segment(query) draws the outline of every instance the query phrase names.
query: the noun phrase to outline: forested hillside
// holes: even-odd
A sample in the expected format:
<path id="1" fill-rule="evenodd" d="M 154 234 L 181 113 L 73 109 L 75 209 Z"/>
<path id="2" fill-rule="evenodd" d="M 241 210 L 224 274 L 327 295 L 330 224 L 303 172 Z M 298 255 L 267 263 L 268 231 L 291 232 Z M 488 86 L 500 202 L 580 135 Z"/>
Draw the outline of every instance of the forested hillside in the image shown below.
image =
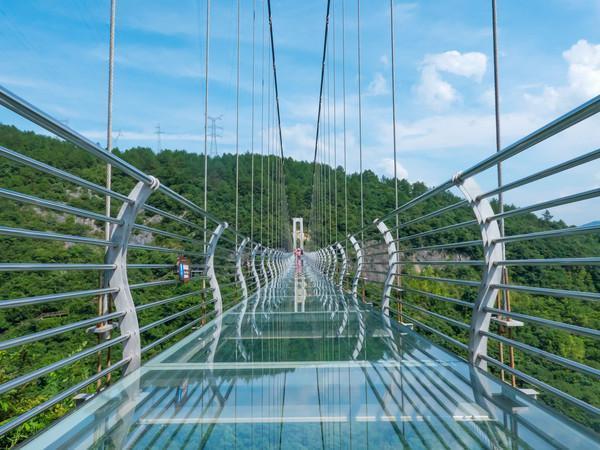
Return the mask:
<path id="1" fill-rule="evenodd" d="M 199 205 L 203 203 L 204 156 L 180 150 L 165 150 L 157 154 L 148 148 L 133 148 L 115 153 Z M 0 145 L 9 148 L 103 185 L 104 166 L 95 159 L 60 140 L 0 125 Z M 56 179 L 39 177 L 33 171 L 3 159 L 0 163 L 1 187 L 101 212 L 103 208 L 103 199 L 84 190 L 76 191 Z M 40 319 L 47 312 L 66 312 L 69 323 L 95 315 L 95 299 L 88 299 L 23 309 L 0 309 L 0 336 L 4 340 L 65 323 L 65 317 Z M 95 344 L 92 339 L 84 340 L 80 334 L 20 347 L 18 351 L 0 351 L 0 383 Z M 27 410 L 78 380 L 95 372 L 95 361 L 91 359 L 32 382 L 22 390 L 0 396 L 0 421 Z M 511 299 L 515 311 L 582 326 L 600 329 L 600 311 L 595 302 L 575 299 L 544 297 L 520 293 Z M 102 224 L 91 221 L 78 221 L 5 199 L 0 199 L 0 225 L 73 234 L 102 235 Z M 77 245 L 65 246 L 49 242 L 0 236 L 1 262 L 29 262 L 39 260 L 88 262 L 102 258 L 101 250 L 90 252 Z M 518 330 L 516 339 L 600 369 L 600 349 L 593 340 L 540 326 L 527 326 Z M 592 267 L 568 267 L 552 266 L 513 270 L 510 277 L 515 284 L 596 292 L 600 292 L 600 269 Z M 261 165 L 263 180 L 267 175 L 267 158 L 245 154 L 240 156 L 240 232 L 249 235 L 251 215 L 251 159 L 254 158 L 254 237 L 268 241 L 269 235 L 265 209 L 261 220 Z M 516 367 L 600 407 L 600 387 L 596 380 L 555 365 L 550 366 L 517 351 Z M 208 211 L 232 224 L 235 220 L 235 154 L 209 158 L 208 181 Z M 66 273 L 43 278 L 34 273 L 16 275 L 0 272 L 0 301 L 25 295 L 38 295 L 39 284 L 43 283 L 46 292 L 84 289 L 99 282 L 90 275 L 85 278 Z M 510 248 L 508 258 L 552 258 L 567 254 L 573 256 L 600 256 L 600 236 L 594 233 L 577 237 L 530 241 Z M 309 163 L 286 159 L 284 165 L 290 216 L 310 218 L 313 168 Z M 394 208 L 394 182 L 368 171 L 364 173 L 365 222 L 382 216 Z M 507 222 L 507 235 L 566 227 L 562 221 L 526 213 Z M 73 405 L 64 401 L 0 442 L 0 447 L 14 444 L 63 414 Z M 410 183 L 403 179 L 398 185 L 401 204 L 428 189 L 423 183 Z M 472 300 L 474 292 L 454 286 L 428 285 L 428 289 L 439 294 Z M 340 239 L 345 233 L 342 170 L 338 169 L 338 231 L 332 235 Z M 600 431 L 598 422 L 548 396 L 543 399 Z M 452 306 L 421 299 L 420 305 L 459 319 L 461 312 Z M 478 269 L 464 268 L 460 274 L 437 270 L 423 273 L 479 280 Z M 453 215 L 440 217 L 426 226 L 445 226 L 450 218 L 457 221 L 472 219 L 469 211 L 458 211 Z M 357 202 L 349 202 L 349 231 L 359 229 L 360 214 Z M 359 198 L 359 176 L 355 174 L 347 177 L 349 199 Z M 114 181 L 115 189 L 125 193 L 133 183 L 116 172 Z M 475 230 L 461 230 L 449 238 L 455 240 L 480 239 Z M 450 325 L 432 321 L 449 335 L 456 332 Z M 465 258 L 478 257 L 479 248 L 462 251 Z M 423 321 L 431 320 L 426 316 L 416 314 Z M 425 230 L 424 226 L 414 228 L 414 232 Z M 442 200 L 453 200 L 450 194 Z M 426 242 L 437 243 L 436 238 Z M 424 289 L 423 281 L 418 287 Z"/>

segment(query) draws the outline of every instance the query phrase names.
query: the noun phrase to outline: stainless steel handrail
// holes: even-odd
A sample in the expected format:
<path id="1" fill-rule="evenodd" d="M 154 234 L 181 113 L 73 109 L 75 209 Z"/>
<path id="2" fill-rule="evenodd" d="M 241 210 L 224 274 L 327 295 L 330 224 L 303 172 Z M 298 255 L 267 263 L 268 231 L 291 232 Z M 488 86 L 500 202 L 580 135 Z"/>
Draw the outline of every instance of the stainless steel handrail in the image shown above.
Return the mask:
<path id="1" fill-rule="evenodd" d="M 500 213 L 494 211 L 488 199 L 501 192 L 527 187 L 533 183 L 594 162 L 600 158 L 600 150 L 596 149 L 524 176 L 497 188 L 481 192 L 474 177 L 556 135 L 600 112 L 600 95 L 585 103 L 489 157 L 458 173 L 443 183 L 410 200 L 349 236 L 355 245 L 354 259 L 360 257 L 360 267 L 356 270 L 351 294 L 358 295 L 359 280 L 364 280 L 363 290 L 368 300 L 374 301 L 383 293 L 383 313 L 396 315 L 403 323 L 409 322 L 421 330 L 441 338 L 473 364 L 487 370 L 488 363 L 501 370 L 589 412 L 597 414 L 598 408 L 570 394 L 490 356 L 487 351 L 491 341 L 595 379 L 600 378 L 600 370 L 584 363 L 500 334 L 510 327 L 533 325 L 595 340 L 600 338 L 600 331 L 591 326 L 589 321 L 579 324 L 508 309 L 505 304 L 495 306 L 496 299 L 506 292 L 539 297 L 538 302 L 546 298 L 564 298 L 572 301 L 595 302 L 600 300 L 600 294 L 567 286 L 531 286 L 503 279 L 504 268 L 534 269 L 541 270 L 547 267 L 595 267 L 600 265 L 600 255 L 585 256 L 569 253 L 569 247 L 564 247 L 564 254 L 555 254 L 545 258 L 521 256 L 510 258 L 513 247 L 531 241 L 599 234 L 600 226 L 590 225 L 504 235 L 499 232 L 499 222 L 551 208 L 600 198 L 600 189 L 594 188 L 515 207 Z M 387 221 L 396 223 L 388 229 L 397 234 L 393 242 L 402 245 L 390 253 L 389 245 L 373 233 Z M 470 266 L 480 271 L 481 280 L 460 279 L 460 268 Z M 388 264 L 387 276 L 396 275 L 398 282 L 391 285 L 387 282 L 365 278 L 364 274 L 376 274 L 376 279 L 386 274 L 382 268 Z M 456 334 L 451 336 L 437 327 L 441 324 L 457 328 Z M 456 308 L 456 316 L 469 320 L 470 325 L 447 315 L 448 308 Z M 456 294 L 442 295 L 435 289 L 443 285 Z M 312 253 L 320 265 L 324 263 L 321 250 Z M 426 201 L 436 198 L 436 207 L 428 211 Z M 451 189 L 458 189 L 464 198 L 449 195 Z M 411 309 L 423 316 L 408 315 L 403 307 Z M 479 239 L 466 227 L 479 228 Z M 460 239 L 446 237 L 458 234 L 455 230 L 460 230 Z M 447 217 L 446 224 L 435 219 Z M 498 328 L 498 332 L 490 331 L 492 325 Z M 466 217 L 470 209 L 472 213 L 471 219 Z"/>
<path id="2" fill-rule="evenodd" d="M 64 124 L 0 86 L 0 104 L 74 146 L 74 151 L 81 151 L 93 156 L 98 162 L 107 163 L 120 171 L 119 175 L 134 181 L 135 187 L 128 193 L 117 192 L 21 153 L 16 149 L 0 147 L 0 156 L 14 165 L 34 170 L 54 181 L 60 180 L 89 191 L 99 197 L 108 196 L 122 204 L 117 218 L 77 206 L 18 191 L 14 186 L 0 186 L 0 199 L 71 217 L 78 217 L 89 221 L 111 224 L 110 239 L 98 238 L 92 228 L 88 235 L 74 235 L 48 230 L 33 230 L 0 223 L 0 235 L 11 238 L 61 242 L 96 250 L 88 255 L 90 259 L 71 261 L 51 260 L 26 262 L 6 260 L 0 264 L 0 271 L 10 276 L 23 272 L 63 273 L 96 271 L 103 276 L 100 286 L 85 286 L 59 292 L 46 293 L 41 285 L 18 298 L 0 300 L 0 311 L 94 297 L 98 297 L 100 311 L 96 316 L 64 324 L 45 330 L 0 341 L 0 351 L 38 341 L 48 342 L 52 337 L 69 332 L 91 332 L 98 335 L 98 344 L 29 372 L 20 374 L 0 385 L 0 393 L 22 388 L 27 383 L 84 360 L 93 355 L 109 352 L 112 347 L 121 346 L 123 358 L 102 368 L 94 375 L 15 417 L 0 427 L 0 435 L 10 431 L 95 382 L 120 369 L 126 374 L 140 366 L 141 358 L 210 317 L 223 314 L 223 305 L 233 306 L 259 287 L 249 284 L 243 296 L 226 288 L 228 283 L 221 283 L 218 279 L 236 271 L 236 260 L 217 258 L 217 264 L 224 266 L 222 271 L 215 271 L 215 257 L 221 249 L 230 252 L 230 243 L 240 240 L 251 241 L 226 223 L 163 184 L 157 179 L 102 148 Z M 193 257 L 188 285 L 179 280 L 175 269 L 177 256 Z M 269 282 L 280 272 L 280 253 L 262 246 L 269 256 Z M 251 250 L 241 250 L 238 255 L 238 276 L 243 281 Z M 177 209 L 149 204 L 157 194 L 176 202 Z M 159 297 L 164 299 L 148 301 L 150 293 Z M 161 217 L 158 225 L 149 215 Z M 221 237 L 224 230 L 235 238 Z M 161 237 L 160 243 L 155 242 L 156 235 Z"/>

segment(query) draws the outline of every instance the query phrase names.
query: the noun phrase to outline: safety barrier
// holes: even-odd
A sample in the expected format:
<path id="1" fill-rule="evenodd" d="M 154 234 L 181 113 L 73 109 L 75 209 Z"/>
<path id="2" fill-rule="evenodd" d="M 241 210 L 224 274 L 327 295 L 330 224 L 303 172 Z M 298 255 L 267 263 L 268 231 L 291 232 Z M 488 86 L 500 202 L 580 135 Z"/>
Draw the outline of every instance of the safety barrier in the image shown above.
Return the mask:
<path id="1" fill-rule="evenodd" d="M 581 190 L 581 180 L 573 184 L 579 191 L 569 194 L 551 194 L 561 183 L 560 174 L 577 177 L 577 170 L 598 161 L 600 149 L 592 150 L 534 172 L 523 173 L 527 166 L 517 157 L 525 156 L 540 144 L 600 112 L 599 95 L 527 136 L 411 200 L 348 237 L 346 242 L 335 243 L 352 250 L 352 283 L 345 288 L 355 296 L 378 304 L 383 314 L 396 316 L 402 323 L 412 326 L 465 357 L 474 365 L 512 380 L 512 385 L 532 386 L 596 417 L 600 414 L 600 408 L 583 400 L 585 385 L 600 379 L 598 364 L 590 355 L 558 355 L 552 334 L 567 339 L 577 336 L 586 348 L 597 348 L 600 329 L 597 319 L 577 315 L 579 302 L 596 303 L 600 298 L 597 281 L 600 255 L 587 253 L 584 238 L 597 238 L 600 225 L 572 226 L 550 220 L 548 209 L 585 202 L 592 208 L 600 193 L 600 187 Z M 494 197 L 500 193 L 515 192 L 519 203 L 525 203 L 530 186 L 544 191 L 545 198 L 501 211 Z M 578 375 L 577 382 L 559 389 L 551 377 L 545 377 L 540 367 L 551 367 L 555 370 L 566 370 L 565 376 Z M 496 182 L 494 170 L 499 163 L 507 163 L 514 174 L 514 180 L 499 187 L 486 187 Z M 535 223 L 542 231 L 515 231 L 517 219 Z M 324 248 L 314 253 L 327 274 L 330 254 Z M 577 274 L 586 279 L 588 289 L 577 288 L 568 280 Z M 565 245 L 552 247 L 552 254 L 548 257 L 546 241 L 562 239 Z M 528 285 L 526 280 L 540 280 L 553 285 Z M 541 218 L 530 214 L 545 212 Z M 530 329 L 520 334 L 516 330 Z"/>
<path id="2" fill-rule="evenodd" d="M 4 214 L 0 230 L 3 247 L 0 308 L 6 316 L 17 316 L 16 324 L 3 332 L 0 350 L 17 356 L 25 345 L 42 342 L 47 354 L 60 353 L 62 341 L 79 342 L 80 350 L 45 366 L 31 365 L 30 369 L 0 384 L 0 394 L 28 390 L 35 381 L 80 362 L 96 358 L 96 369 L 92 375 L 48 398 L 0 426 L 1 436 L 95 383 L 100 390 L 100 380 L 110 381 L 111 373 L 121 369 L 125 375 L 138 368 L 145 357 L 158 351 L 161 346 L 220 315 L 223 311 L 272 281 L 281 270 L 281 252 L 261 246 L 151 176 L 94 143 L 0 86 L 0 104 L 64 141 L 64 150 L 81 158 L 83 164 L 69 171 L 36 159 L 37 148 L 0 148 L 2 169 L 11 172 L 18 185 L 0 185 L 0 199 L 4 211 L 19 211 L 17 215 Z M 34 320 L 40 307 L 69 311 L 47 321 L 51 328 L 44 328 Z M 111 189 L 94 181 L 103 167 L 109 163 L 116 171 Z M 38 242 L 34 260 L 23 260 L 21 249 L 32 241 Z M 111 198 L 114 214 L 102 213 L 106 198 Z M 257 254 L 261 257 L 263 280 L 258 277 Z M 31 223 L 24 225 L 19 216 L 25 212 Z M 48 192 L 46 199 L 27 191 Z M 104 224 L 111 224 L 108 233 L 102 237 Z M 85 345 L 93 335 L 97 345 Z M 54 289 L 65 286 L 73 288 L 58 292 Z M 72 313 L 77 315 L 77 321 L 68 320 Z"/>

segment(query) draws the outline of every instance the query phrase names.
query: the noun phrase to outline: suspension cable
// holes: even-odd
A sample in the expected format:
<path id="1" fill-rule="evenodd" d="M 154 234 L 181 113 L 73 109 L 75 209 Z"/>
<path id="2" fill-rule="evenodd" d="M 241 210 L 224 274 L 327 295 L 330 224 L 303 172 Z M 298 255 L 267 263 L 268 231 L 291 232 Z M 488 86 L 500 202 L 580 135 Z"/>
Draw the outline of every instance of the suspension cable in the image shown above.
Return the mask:
<path id="1" fill-rule="evenodd" d="M 254 238 L 254 181 L 255 172 L 254 165 L 254 161 L 255 117 L 255 36 L 256 32 L 255 28 L 256 22 L 256 0 L 252 0 L 252 76 L 251 99 L 252 106 L 251 109 L 251 182 L 250 197 L 251 205 L 250 210 L 251 214 L 250 235 L 250 241 L 253 242 Z"/>
<path id="2" fill-rule="evenodd" d="M 327 100 L 326 119 L 326 149 L 325 160 L 326 190 L 327 194 L 326 199 L 328 219 L 329 224 L 327 228 L 328 234 L 328 243 L 330 243 L 332 238 L 332 207 L 331 184 L 331 109 L 330 86 L 331 65 L 330 61 L 331 57 L 331 53 L 329 50 L 329 42 L 328 45 L 326 73 L 326 96 Z"/>
<path id="3" fill-rule="evenodd" d="M 345 59 L 346 55 L 345 46 L 345 2 L 342 0 L 342 81 L 343 103 L 343 153 L 344 175 L 344 201 L 345 231 L 344 238 L 347 238 L 349 229 L 348 224 L 348 186 L 347 163 L 347 147 L 346 124 L 346 80 Z M 345 239 L 346 245 L 346 254 L 347 252 L 347 242 Z"/>
<path id="4" fill-rule="evenodd" d="M 394 182 L 395 194 L 395 209 L 399 208 L 398 187 L 397 164 L 397 143 L 396 120 L 396 92 L 395 69 L 395 55 L 394 20 L 394 4 L 393 0 L 390 0 L 390 37 L 391 59 L 391 85 L 392 113 L 392 123 L 393 145 Z M 399 220 L 397 213 L 396 215 L 396 227 L 399 226 L 398 220 Z"/>
<path id="5" fill-rule="evenodd" d="M 262 0 L 262 49 L 261 72 L 261 153 L 260 176 L 260 240 L 261 244 L 264 243 L 264 166 L 265 133 L 264 123 L 265 89 L 265 0 Z"/>
<path id="6" fill-rule="evenodd" d="M 203 206 L 205 211 L 208 211 L 207 195 L 208 161 L 208 109 L 209 81 L 208 77 L 209 69 L 210 34 L 210 0 L 206 0 L 206 25 L 205 48 L 205 58 L 204 109 L 204 184 L 203 199 L 204 201 Z M 204 250 L 206 253 L 207 230 L 207 218 L 205 214 L 204 219 Z"/>
<path id="7" fill-rule="evenodd" d="M 236 110 L 236 173 L 235 196 L 235 230 L 239 232 L 239 110 L 240 88 L 240 0 L 237 0 L 237 31 L 236 54 Z M 238 236 L 236 232 L 236 250 L 238 245 Z"/>
<path id="8" fill-rule="evenodd" d="M 362 143 L 362 106 L 361 83 L 361 52 L 360 29 L 360 0 L 357 0 L 357 63 L 358 85 L 358 118 L 359 156 L 360 186 L 360 212 L 361 222 L 360 229 L 364 230 L 364 195 L 363 172 Z"/>
<path id="9" fill-rule="evenodd" d="M 269 25 L 271 45 L 271 49 L 273 72 L 273 78 L 275 94 L 275 98 L 277 113 L 278 130 L 280 150 L 281 156 L 283 159 L 283 147 L 281 127 L 281 120 L 279 100 L 279 95 L 277 79 L 277 75 L 274 43 L 273 30 L 272 16 L 271 7 L 271 0 L 267 0 L 268 8 Z"/>
<path id="10" fill-rule="evenodd" d="M 332 29 L 333 51 L 333 62 L 332 66 L 333 78 L 333 163 L 334 185 L 334 206 L 335 210 L 334 221 L 334 227 L 335 233 L 333 237 L 333 241 L 338 241 L 338 205 L 337 162 L 337 122 L 336 111 L 337 113 L 336 104 L 337 100 L 336 95 L 336 25 L 335 4 L 335 0 L 334 0 L 333 7 Z"/>
<path id="11" fill-rule="evenodd" d="M 315 143 L 314 156 L 313 163 L 316 163 L 317 159 L 317 155 L 319 136 L 321 116 L 322 105 L 323 89 L 325 68 L 327 47 L 328 31 L 329 22 L 330 6 L 330 0 L 327 1 L 327 6 L 325 22 L 325 27 L 323 47 L 321 70 L 320 88 L 319 97 L 317 120 Z"/>
<path id="12" fill-rule="evenodd" d="M 108 85 L 107 110 L 107 131 L 106 147 L 108 153 L 112 153 L 112 123 L 113 101 L 114 75 L 114 57 L 116 6 L 116 0 L 111 0 L 110 7 L 109 46 Z M 105 294 L 98 296 L 98 315 L 101 316 L 107 314 L 110 308 L 109 295 Z M 112 168 L 111 164 L 107 164 L 105 185 L 107 190 L 112 189 Z M 111 218 L 111 195 L 105 195 L 105 216 Z M 105 239 L 110 241 L 111 229 L 111 225 L 110 221 L 105 221 Z M 97 372 L 102 372 L 102 365 L 101 352 L 97 353 Z M 110 358 L 111 353 L 110 347 L 107 351 L 107 366 L 111 365 Z M 99 379 L 96 385 L 99 390 L 102 384 L 102 379 Z M 107 322 L 97 323 L 97 328 L 105 326 Z M 110 383 L 111 373 L 109 373 L 106 378 L 107 383 Z M 101 334 L 97 333 L 99 343 Z"/>
<path id="13" fill-rule="evenodd" d="M 271 234 L 271 229 L 270 222 L 271 224 L 270 210 L 270 175 L 271 133 L 272 129 L 271 124 L 271 75 L 270 71 L 267 75 L 267 148 L 266 155 L 267 153 L 266 170 L 266 215 L 267 237 L 267 243 L 270 244 Z"/>

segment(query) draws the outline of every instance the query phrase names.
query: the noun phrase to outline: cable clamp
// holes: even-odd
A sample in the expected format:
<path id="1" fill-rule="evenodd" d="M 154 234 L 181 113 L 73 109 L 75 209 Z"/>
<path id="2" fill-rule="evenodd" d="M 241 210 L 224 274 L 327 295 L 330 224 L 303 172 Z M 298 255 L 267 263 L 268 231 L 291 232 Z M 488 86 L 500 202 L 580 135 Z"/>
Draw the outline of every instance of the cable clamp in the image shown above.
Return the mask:
<path id="1" fill-rule="evenodd" d="M 460 184 L 462 181 L 462 171 L 458 171 L 452 178 L 452 182 L 455 184 Z"/>
<path id="2" fill-rule="evenodd" d="M 159 179 L 155 177 L 150 175 L 149 177 L 150 179 L 150 188 L 152 191 L 156 191 L 159 189 L 160 185 L 160 183 Z"/>

